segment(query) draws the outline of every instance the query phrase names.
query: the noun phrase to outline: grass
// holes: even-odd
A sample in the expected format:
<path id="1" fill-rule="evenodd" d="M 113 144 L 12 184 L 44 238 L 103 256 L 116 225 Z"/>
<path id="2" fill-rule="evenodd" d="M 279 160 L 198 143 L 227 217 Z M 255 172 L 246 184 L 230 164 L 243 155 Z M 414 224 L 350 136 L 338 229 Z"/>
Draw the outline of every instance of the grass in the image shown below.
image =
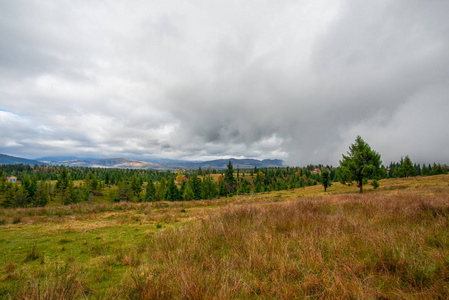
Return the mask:
<path id="1" fill-rule="evenodd" d="M 147 298 L 169 299 L 250 298 L 449 298 L 449 175 L 439 176 L 382 180 L 377 191 L 367 186 L 364 194 L 358 195 L 358 187 L 335 184 L 324 194 L 323 187 L 318 186 L 251 196 L 187 202 L 91 204 L 0 211 L 0 252 L 0 298 L 23 299 L 119 298 L 124 299 Z"/>

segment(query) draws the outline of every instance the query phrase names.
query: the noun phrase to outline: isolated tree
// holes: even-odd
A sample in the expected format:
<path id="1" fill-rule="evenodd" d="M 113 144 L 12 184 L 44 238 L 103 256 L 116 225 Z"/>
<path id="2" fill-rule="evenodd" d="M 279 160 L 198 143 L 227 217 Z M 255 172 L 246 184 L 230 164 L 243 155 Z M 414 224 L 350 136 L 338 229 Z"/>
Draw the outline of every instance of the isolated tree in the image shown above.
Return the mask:
<path id="1" fill-rule="evenodd" d="M 347 156 L 343 155 L 342 154 L 343 158 L 340 162 L 340 168 L 343 176 L 350 181 L 356 181 L 360 189 L 360 193 L 363 193 L 363 186 L 367 181 L 368 178 L 371 178 L 377 174 L 379 170 L 381 163 L 381 156 L 376 152 L 359 136 L 357 136 L 355 143 L 350 146 Z"/>
<path id="2" fill-rule="evenodd" d="M 332 183 L 330 179 L 330 172 L 326 170 L 324 170 L 321 174 L 321 178 L 322 184 L 324 188 L 325 193 L 326 192 L 328 187 L 329 187 L 333 184 Z"/>

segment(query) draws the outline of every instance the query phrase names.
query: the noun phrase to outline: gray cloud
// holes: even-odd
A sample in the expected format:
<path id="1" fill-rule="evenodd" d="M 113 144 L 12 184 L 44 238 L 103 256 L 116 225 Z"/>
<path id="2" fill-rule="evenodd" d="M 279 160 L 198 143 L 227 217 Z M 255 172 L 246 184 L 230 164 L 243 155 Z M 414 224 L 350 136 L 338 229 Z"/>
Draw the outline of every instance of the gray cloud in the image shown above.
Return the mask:
<path id="1" fill-rule="evenodd" d="M 385 164 L 408 154 L 415 160 L 448 162 L 448 155 L 442 150 L 449 147 L 449 141 L 446 137 L 449 70 L 449 22 L 445 14 L 449 7 L 447 1 L 376 1 L 368 3 L 353 0 L 300 2 L 242 1 L 132 1 L 124 3 L 112 0 L 94 4 L 90 1 L 64 2 L 17 1 L 1 3 L 0 32 L 2 38 L 0 50 L 0 109 L 1 152 L 31 157 L 64 153 L 135 156 L 157 155 L 172 158 L 194 159 L 228 157 L 281 158 L 294 165 L 313 163 L 336 164 L 358 134 L 382 154 Z"/>

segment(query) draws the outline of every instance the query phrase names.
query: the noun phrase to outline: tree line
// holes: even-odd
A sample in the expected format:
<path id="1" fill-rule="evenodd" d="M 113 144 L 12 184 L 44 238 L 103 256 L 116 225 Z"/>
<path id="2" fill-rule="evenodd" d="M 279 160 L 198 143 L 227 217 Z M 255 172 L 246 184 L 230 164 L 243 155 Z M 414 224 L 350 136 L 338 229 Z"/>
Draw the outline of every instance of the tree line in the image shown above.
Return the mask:
<path id="1" fill-rule="evenodd" d="M 396 163 L 392 163 L 387 167 L 381 165 L 381 157 L 361 137 L 357 137 L 356 141 L 340 162 L 340 166 L 309 165 L 305 167 L 287 167 L 242 169 L 234 167 L 230 160 L 225 170 L 207 169 L 170 171 L 127 169 L 112 169 L 83 167 L 8 165 L 0 165 L 0 207 L 41 207 L 51 203 L 55 205 L 64 205 L 85 202 L 90 203 L 98 199 L 114 202 L 126 201 L 137 202 L 170 201 L 188 201 L 232 196 L 238 194 L 260 193 L 306 187 L 319 184 L 323 185 L 325 191 L 335 182 L 347 183 L 356 182 L 362 193 L 363 187 L 370 179 L 375 189 L 378 185 L 378 180 L 385 178 L 423 176 L 443 174 L 448 173 L 448 166 L 439 164 L 427 165 L 414 164 L 408 155 Z M 7 182 L 7 175 L 16 176 L 20 183 Z"/>

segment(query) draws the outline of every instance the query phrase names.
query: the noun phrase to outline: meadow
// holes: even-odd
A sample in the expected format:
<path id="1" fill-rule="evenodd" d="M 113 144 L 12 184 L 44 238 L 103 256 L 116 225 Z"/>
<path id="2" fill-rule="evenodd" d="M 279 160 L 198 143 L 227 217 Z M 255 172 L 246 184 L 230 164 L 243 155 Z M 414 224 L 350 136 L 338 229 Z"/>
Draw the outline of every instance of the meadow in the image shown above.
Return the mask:
<path id="1" fill-rule="evenodd" d="M 361 195 L 357 187 L 335 183 L 325 192 L 320 185 L 303 188 L 252 195 L 184 202 L 116 203 L 77 204 L 36 208 L 0 210 L 0 298 L 9 299 L 233 299 L 252 298 L 261 299 L 324 298 L 359 298 L 396 299 L 449 298 L 449 174 L 436 176 L 381 180 L 378 190 L 368 186 Z"/>

